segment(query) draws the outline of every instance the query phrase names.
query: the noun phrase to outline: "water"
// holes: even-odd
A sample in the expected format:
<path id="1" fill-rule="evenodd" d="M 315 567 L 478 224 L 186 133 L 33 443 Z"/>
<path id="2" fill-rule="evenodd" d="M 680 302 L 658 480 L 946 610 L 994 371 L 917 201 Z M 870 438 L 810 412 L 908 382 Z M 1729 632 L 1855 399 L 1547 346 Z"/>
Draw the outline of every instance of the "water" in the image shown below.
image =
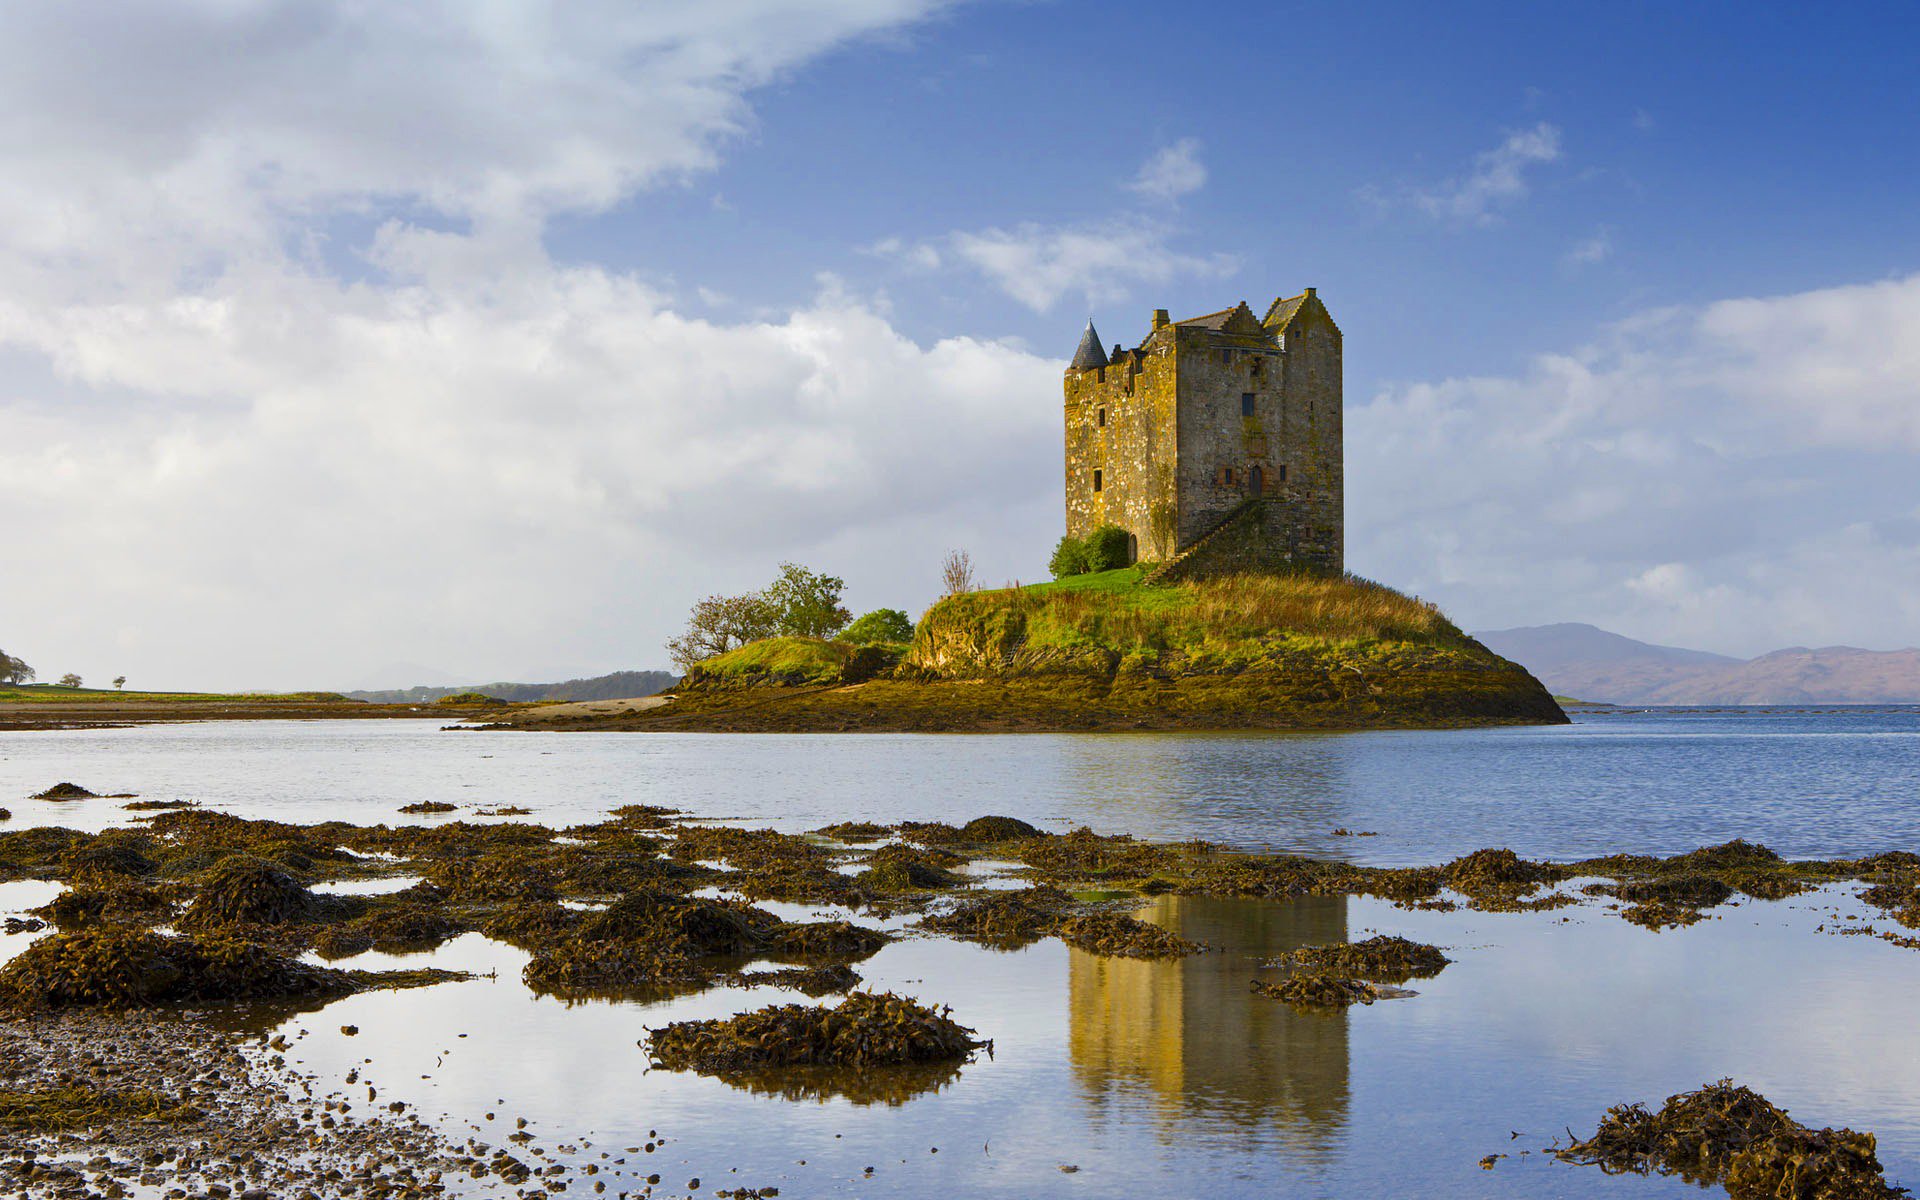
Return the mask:
<path id="1" fill-rule="evenodd" d="M 1920 1040 L 1911 1019 L 1920 954 L 1873 938 L 1835 935 L 1867 914 L 1844 885 L 1783 902 L 1724 905 L 1698 926 L 1651 935 L 1595 903 L 1548 914 L 1408 913 L 1374 900 L 1313 898 L 1282 904 L 1162 896 L 1140 915 L 1222 949 L 1172 964 L 1100 959 L 1050 941 L 1013 953 L 912 936 L 858 966 L 870 985 L 949 1005 L 996 1048 L 949 1080 L 878 1103 L 760 1094 L 694 1075 L 646 1070 L 645 1029 L 799 998 L 776 989 L 722 989 L 662 1003 L 557 1001 L 520 985 L 521 952 L 470 934 L 427 956 L 362 956 L 344 966 L 443 965 L 493 974 L 424 990 L 349 996 L 318 1012 L 249 1014 L 254 1027 L 294 1038 L 288 1061 L 336 1082 L 356 1066 L 382 1093 L 498 1145 L 520 1115 L 545 1145 L 595 1143 L 557 1158 L 582 1164 L 663 1133 L 669 1141 L 631 1164 L 664 1175 L 662 1191 L 778 1185 L 783 1196 L 1429 1195 L 1642 1197 L 1699 1194 L 1676 1180 L 1607 1177 L 1536 1153 L 1568 1127 L 1588 1131 L 1611 1103 L 1663 1097 L 1727 1075 L 1758 1089 L 1805 1121 L 1873 1130 L 1893 1180 L 1920 1184 Z M 1920 711 L 1884 710 L 1662 712 L 1587 716 L 1568 728 L 1308 736 L 815 737 L 444 733 L 412 722 L 228 724 L 8 735 L 0 744 L 0 800 L 23 822 L 97 826 L 123 816 L 114 800 L 60 805 L 12 800 L 60 780 L 287 820 L 400 821 L 398 805 L 430 798 L 472 807 L 518 803 L 553 824 L 593 819 L 614 803 L 660 802 L 705 815 L 802 830 L 840 819 L 953 819 L 1000 811 L 1041 823 L 1349 856 L 1377 863 L 1436 862 L 1487 844 L 1561 860 L 1619 850 L 1669 853 L 1742 835 L 1791 855 L 1838 856 L 1915 847 Z M 1376 930 L 1440 944 L 1456 962 L 1411 996 L 1333 1015 L 1303 1015 L 1247 990 L 1262 962 L 1299 945 L 1363 937 Z M 7 912 L 45 899 L 44 885 L 0 886 Z M 608 1170 L 609 1195 L 632 1184 Z M 1338 826 L 1381 836 L 1335 837 Z"/>

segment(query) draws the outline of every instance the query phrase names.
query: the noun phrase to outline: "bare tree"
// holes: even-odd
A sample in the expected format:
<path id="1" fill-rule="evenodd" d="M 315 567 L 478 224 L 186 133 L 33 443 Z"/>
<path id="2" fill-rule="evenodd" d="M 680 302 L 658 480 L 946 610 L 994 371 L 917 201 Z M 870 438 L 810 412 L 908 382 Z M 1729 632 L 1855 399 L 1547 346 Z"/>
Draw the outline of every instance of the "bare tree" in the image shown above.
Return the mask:
<path id="1" fill-rule="evenodd" d="M 942 596 L 948 596 L 968 593 L 978 589 L 979 584 L 974 572 L 974 566 L 970 555 L 966 550 L 950 550 L 942 562 Z"/>

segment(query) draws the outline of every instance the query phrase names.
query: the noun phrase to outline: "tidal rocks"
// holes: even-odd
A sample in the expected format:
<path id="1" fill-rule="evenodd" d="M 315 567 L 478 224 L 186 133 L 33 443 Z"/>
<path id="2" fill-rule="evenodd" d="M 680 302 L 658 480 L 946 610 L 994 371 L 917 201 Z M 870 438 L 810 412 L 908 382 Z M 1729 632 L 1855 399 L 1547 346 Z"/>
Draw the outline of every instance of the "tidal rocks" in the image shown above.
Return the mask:
<path id="1" fill-rule="evenodd" d="M 100 798 L 99 794 L 77 784 L 62 781 L 30 797 L 37 800 L 64 801 Z"/>

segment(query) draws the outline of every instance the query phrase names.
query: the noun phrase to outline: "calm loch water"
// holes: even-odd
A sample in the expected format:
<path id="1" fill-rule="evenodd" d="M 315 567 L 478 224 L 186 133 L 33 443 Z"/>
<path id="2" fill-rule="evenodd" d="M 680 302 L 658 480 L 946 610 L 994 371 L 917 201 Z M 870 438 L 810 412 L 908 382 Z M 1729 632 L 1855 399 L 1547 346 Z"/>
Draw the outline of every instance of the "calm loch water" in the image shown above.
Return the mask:
<path id="1" fill-rule="evenodd" d="M 1726 905 L 1695 927 L 1652 935 L 1595 903 L 1546 914 L 1408 913 L 1373 900 L 1312 898 L 1281 904 L 1162 896 L 1140 914 L 1220 950 L 1169 964 L 1100 959 L 1050 941 L 1010 954 L 927 937 L 902 939 L 858 967 L 869 983 L 944 1004 L 995 1043 L 993 1057 L 857 1104 L 832 1080 L 774 1095 L 645 1067 L 646 1027 L 796 998 L 775 989 L 724 989 L 662 1003 L 540 998 L 519 983 L 520 952 L 471 934 L 428 956 L 365 956 L 347 965 L 436 964 L 494 973 L 467 983 L 350 997 L 313 1013 L 257 1012 L 234 1018 L 294 1038 L 289 1060 L 331 1082 L 357 1068 L 380 1092 L 498 1145 L 519 1116 L 559 1160 L 585 1164 L 662 1134 L 661 1148 L 600 1174 L 612 1195 L 659 1171 L 662 1194 L 775 1185 L 783 1196 L 1674 1196 L 1699 1194 L 1676 1180 L 1607 1177 L 1536 1153 L 1569 1126 L 1584 1133 L 1613 1102 L 1650 1100 L 1727 1075 L 1757 1088 L 1807 1122 L 1875 1130 L 1892 1179 L 1920 1185 L 1920 952 L 1838 932 L 1866 914 L 1844 886 L 1782 902 Z M 1558 859 L 1622 850 L 1669 853 L 1741 835 L 1802 857 L 1920 848 L 1920 711 L 1894 709 L 1582 715 L 1572 728 L 1305 736 L 770 737 L 448 733 L 417 723 L 260 723 L 10 735 L 0 740 L 0 800 L 23 822 L 97 826 L 125 815 L 109 800 L 58 806 L 15 799 L 60 780 L 289 820 L 401 821 L 400 803 L 520 804 L 555 825 L 593 819 L 617 803 L 665 803 L 704 816 L 802 829 L 853 817 L 886 821 L 1012 813 L 1057 830 L 1071 825 L 1402 863 L 1436 862 L 1488 844 Z M 1264 961 L 1301 945 L 1363 937 L 1377 930 L 1439 943 L 1455 962 L 1411 996 L 1332 1016 L 1300 1014 L 1247 990 Z M 0 907 L 12 912 L 45 899 L 44 884 L 0 886 Z"/>

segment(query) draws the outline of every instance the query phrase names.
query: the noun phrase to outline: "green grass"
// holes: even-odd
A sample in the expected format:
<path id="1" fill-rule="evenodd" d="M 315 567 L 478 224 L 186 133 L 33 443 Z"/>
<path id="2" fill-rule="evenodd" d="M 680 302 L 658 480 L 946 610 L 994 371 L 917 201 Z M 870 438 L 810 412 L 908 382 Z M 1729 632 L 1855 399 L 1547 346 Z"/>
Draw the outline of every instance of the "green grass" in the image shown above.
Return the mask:
<path id="1" fill-rule="evenodd" d="M 1217 667 L 1258 658 L 1287 645 L 1339 646 L 1363 658 L 1370 648 L 1417 646 L 1465 649 L 1471 644 L 1434 605 L 1360 578 L 1307 575 L 1244 575 L 1157 587 L 1143 586 L 1144 569 L 1138 566 L 1014 589 L 977 592 L 943 599 L 922 619 L 913 658 L 921 662 L 939 642 L 978 648 L 988 656 L 1017 651 L 1031 658 L 1050 652 L 1073 654 L 1091 651 L 1120 654 L 1147 665 L 1169 654 L 1202 661 Z"/>
<path id="2" fill-rule="evenodd" d="M 690 674 L 709 682 L 742 681 L 772 679 L 796 685 L 837 683 L 856 648 L 846 643 L 799 637 L 776 637 L 753 642 L 698 664 Z"/>

